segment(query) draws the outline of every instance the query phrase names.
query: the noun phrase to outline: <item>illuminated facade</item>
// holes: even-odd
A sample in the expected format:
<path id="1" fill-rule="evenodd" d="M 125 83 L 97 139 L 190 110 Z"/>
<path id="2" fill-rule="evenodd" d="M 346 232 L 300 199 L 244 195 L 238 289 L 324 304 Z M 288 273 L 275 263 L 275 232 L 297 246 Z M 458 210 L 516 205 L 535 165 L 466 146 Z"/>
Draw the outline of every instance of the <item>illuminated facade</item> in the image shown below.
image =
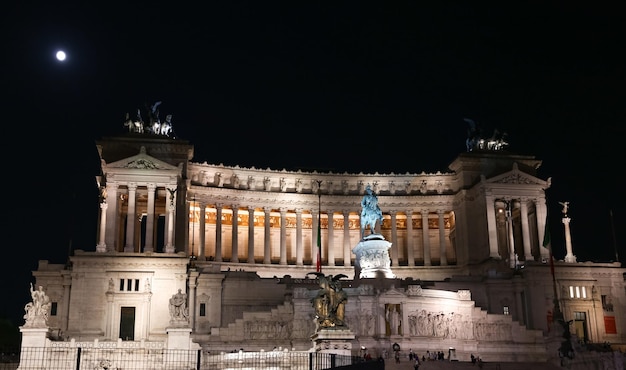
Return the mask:
<path id="1" fill-rule="evenodd" d="M 343 281 L 349 296 L 345 317 L 356 338 L 352 347 L 391 351 L 393 342 L 420 352 L 455 348 L 459 357 L 480 352 L 486 361 L 546 360 L 551 352 L 549 345 L 555 290 L 566 320 L 572 320 L 571 331 L 584 341 L 626 343 L 626 320 L 625 271 L 619 263 L 555 262 L 555 281 L 553 285 L 548 250 L 542 247 L 547 212 L 545 192 L 551 181 L 536 177 L 541 161 L 533 157 L 488 150 L 461 153 L 449 166 L 449 172 L 402 174 L 342 174 L 233 167 L 192 162 L 194 146 L 187 141 L 152 134 L 130 133 L 97 141 L 103 169 L 98 179 L 101 192 L 99 225 L 96 246 L 85 246 L 71 257 L 71 268 L 42 261 L 34 275 L 55 304 L 48 322 L 55 339 L 166 341 L 172 327 L 168 301 L 180 289 L 188 295 L 189 318 L 187 328 L 192 341 L 209 351 L 252 350 L 281 348 L 309 349 L 314 328 L 310 298 L 318 285 L 306 275 L 316 269 L 319 237 L 323 273 L 355 277 L 355 256 L 352 250 L 360 241 L 360 202 L 366 185 L 371 184 L 385 218 L 376 231 L 392 244 L 388 254 L 395 279 L 357 279 Z"/>

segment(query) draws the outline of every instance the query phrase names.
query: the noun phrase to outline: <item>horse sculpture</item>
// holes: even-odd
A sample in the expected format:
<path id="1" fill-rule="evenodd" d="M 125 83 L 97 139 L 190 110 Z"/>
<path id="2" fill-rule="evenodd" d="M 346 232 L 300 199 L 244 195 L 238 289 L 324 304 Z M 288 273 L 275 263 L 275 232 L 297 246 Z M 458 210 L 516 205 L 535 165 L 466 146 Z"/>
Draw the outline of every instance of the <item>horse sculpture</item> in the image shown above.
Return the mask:
<path id="1" fill-rule="evenodd" d="M 362 209 L 361 213 L 360 222 L 361 238 L 365 238 L 365 231 L 368 225 L 372 234 L 375 234 L 376 221 L 379 221 L 382 225 L 383 219 L 382 211 L 381 211 L 378 205 L 378 198 L 373 192 L 370 185 L 368 184 L 365 190 L 366 192 L 361 202 Z"/>

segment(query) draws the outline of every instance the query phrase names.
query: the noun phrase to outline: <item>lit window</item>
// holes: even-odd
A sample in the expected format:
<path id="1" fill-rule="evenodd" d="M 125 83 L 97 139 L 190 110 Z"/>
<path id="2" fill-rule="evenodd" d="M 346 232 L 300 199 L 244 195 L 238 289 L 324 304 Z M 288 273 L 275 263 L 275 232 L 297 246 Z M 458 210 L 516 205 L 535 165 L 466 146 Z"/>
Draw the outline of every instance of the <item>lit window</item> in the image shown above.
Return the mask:
<path id="1" fill-rule="evenodd" d="M 509 306 L 503 306 L 503 314 L 506 315 L 510 315 L 509 308 Z"/>
<path id="2" fill-rule="evenodd" d="M 586 290 L 586 286 L 569 286 L 569 296 L 570 298 L 585 299 L 587 298 Z"/>

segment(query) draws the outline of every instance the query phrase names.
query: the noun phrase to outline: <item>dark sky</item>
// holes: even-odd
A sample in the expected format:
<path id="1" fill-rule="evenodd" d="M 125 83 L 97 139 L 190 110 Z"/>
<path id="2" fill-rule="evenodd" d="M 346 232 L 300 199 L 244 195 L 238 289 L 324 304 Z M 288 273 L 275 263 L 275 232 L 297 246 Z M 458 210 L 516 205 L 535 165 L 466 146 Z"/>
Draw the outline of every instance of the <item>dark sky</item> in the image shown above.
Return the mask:
<path id="1" fill-rule="evenodd" d="M 319 2 L 228 1 L 166 6 L 149 4 L 114 7 L 105 3 L 64 6 L 54 2 L 4 5 L 2 13 L 3 55 L 3 145 L 5 213 L 3 276 L 13 300 L 0 309 L 20 324 L 31 275 L 40 258 L 63 264 L 70 248 L 95 250 L 97 203 L 94 180 L 98 167 L 95 139 L 124 132 L 124 114 L 161 100 L 160 115 L 172 114 L 176 135 L 195 144 L 195 161 L 258 168 L 411 173 L 445 171 L 449 163 L 465 149 L 466 117 L 477 121 L 489 135 L 495 128 L 507 133 L 511 152 L 534 155 L 544 161 L 539 177 L 553 179 L 548 194 L 555 254 L 560 259 L 565 254 L 559 202 L 569 200 L 573 249 L 579 260 L 611 260 L 626 255 L 626 210 L 623 174 L 626 114 L 626 14 L 624 6 L 591 3 L 543 2 L 516 2 L 476 4 L 467 1 L 453 2 Z M 59 47 L 67 51 L 69 58 L 61 64 L 53 57 Z"/>

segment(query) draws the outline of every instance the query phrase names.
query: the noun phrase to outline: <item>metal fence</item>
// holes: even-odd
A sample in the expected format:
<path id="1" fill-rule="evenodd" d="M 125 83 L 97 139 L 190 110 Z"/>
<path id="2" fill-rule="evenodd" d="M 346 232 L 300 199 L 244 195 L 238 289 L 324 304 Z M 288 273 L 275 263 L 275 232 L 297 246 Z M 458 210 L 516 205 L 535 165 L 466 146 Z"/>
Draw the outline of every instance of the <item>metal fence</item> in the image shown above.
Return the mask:
<path id="1" fill-rule="evenodd" d="M 362 361 L 361 357 L 348 356 L 326 353 L 287 351 L 219 353 L 215 354 L 200 350 L 187 350 L 128 348 L 63 347 L 29 347 L 11 355 L 7 355 L 0 364 L 0 369 L 24 369 L 69 370 L 78 369 L 101 370 L 157 370 L 182 369 L 189 370 L 193 369 L 214 370 L 320 370 L 355 364 Z"/>

